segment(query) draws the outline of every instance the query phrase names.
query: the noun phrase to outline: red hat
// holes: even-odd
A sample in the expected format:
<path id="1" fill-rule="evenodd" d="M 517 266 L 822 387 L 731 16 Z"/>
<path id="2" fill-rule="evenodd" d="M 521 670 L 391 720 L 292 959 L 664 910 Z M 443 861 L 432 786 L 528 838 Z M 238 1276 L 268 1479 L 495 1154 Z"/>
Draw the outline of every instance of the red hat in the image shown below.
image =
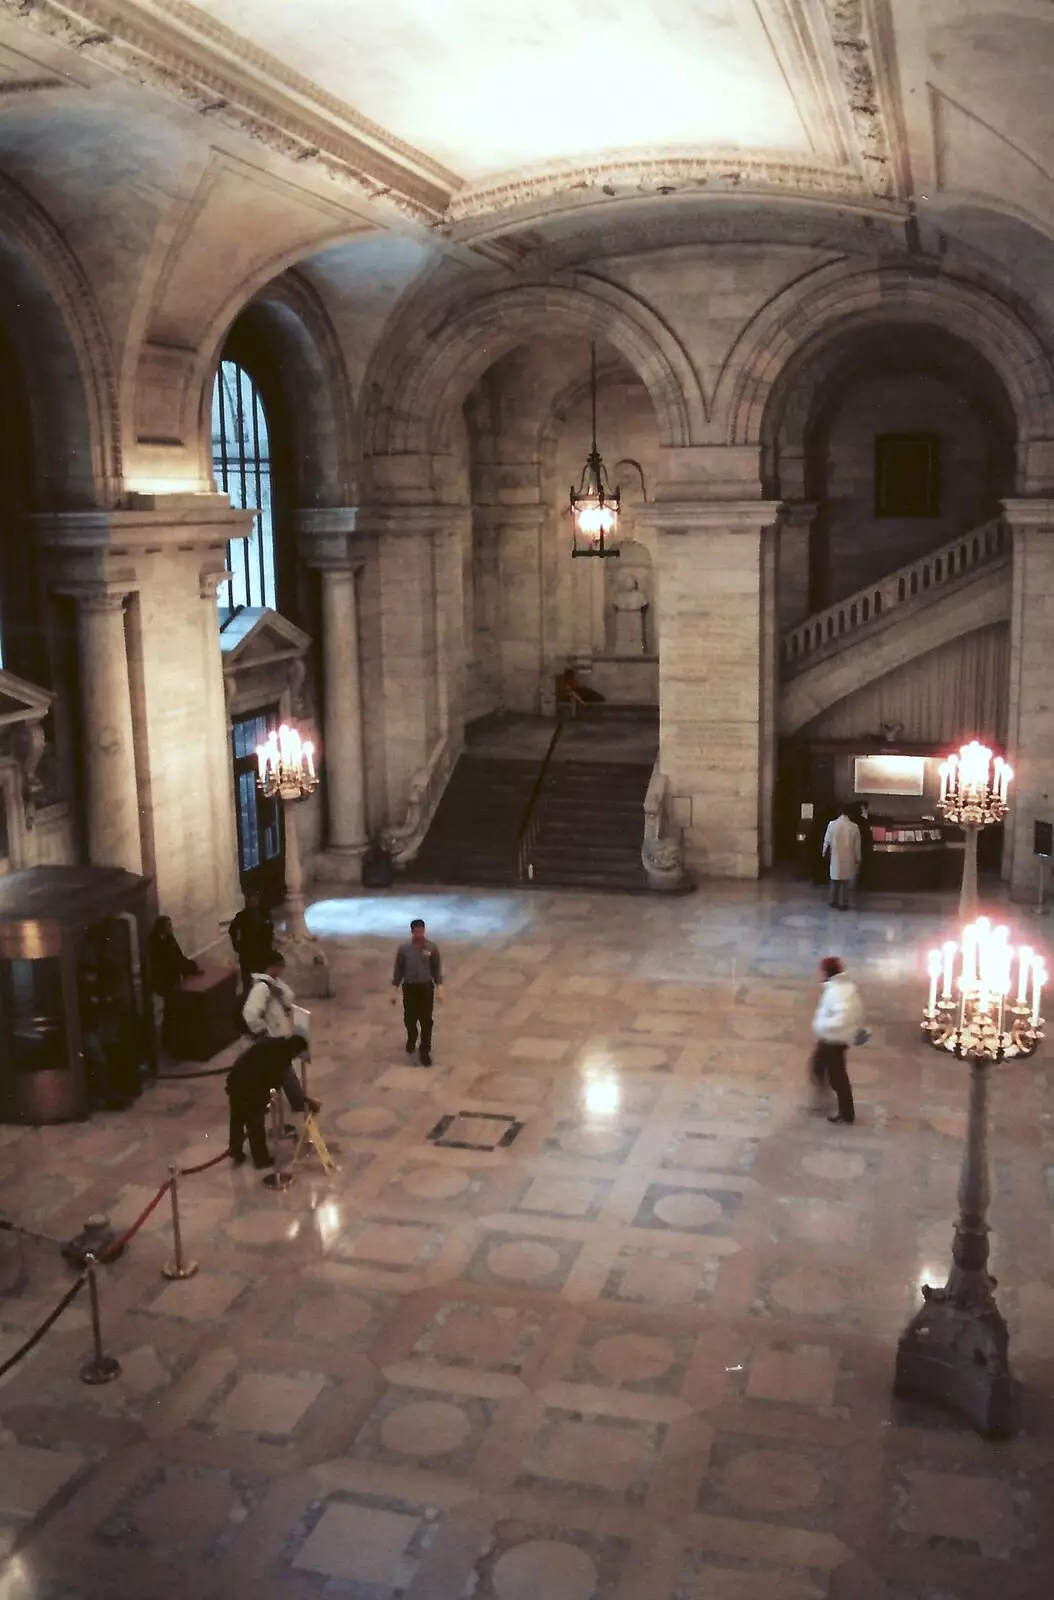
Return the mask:
<path id="1" fill-rule="evenodd" d="M 821 970 L 824 972 L 826 979 L 844 972 L 844 965 L 841 959 L 837 956 L 830 955 L 823 958 L 820 963 Z"/>

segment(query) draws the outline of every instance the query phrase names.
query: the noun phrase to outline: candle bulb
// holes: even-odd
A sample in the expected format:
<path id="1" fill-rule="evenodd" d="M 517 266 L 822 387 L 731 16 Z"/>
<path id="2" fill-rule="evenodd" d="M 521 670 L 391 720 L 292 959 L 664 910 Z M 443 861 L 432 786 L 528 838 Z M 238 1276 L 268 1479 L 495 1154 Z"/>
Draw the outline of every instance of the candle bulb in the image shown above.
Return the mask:
<path id="1" fill-rule="evenodd" d="M 1028 981 L 1033 957 L 1032 949 L 1023 945 L 1018 952 L 1019 970 L 1019 977 L 1017 997 L 1017 1005 L 1022 1006 L 1026 1005 Z"/>
<path id="2" fill-rule="evenodd" d="M 313 756 L 313 745 L 310 741 L 303 744 L 303 757 L 308 776 L 313 778 L 315 775 Z"/>
<path id="3" fill-rule="evenodd" d="M 931 1014 L 936 1008 L 938 982 L 941 972 L 942 963 L 940 950 L 933 950 L 929 953 L 928 962 L 928 967 L 930 983 L 928 1010 Z M 947 999 L 949 992 L 947 985 L 947 971 L 945 967 L 946 979 L 946 984 L 943 997 Z"/>
<path id="4" fill-rule="evenodd" d="M 1036 960 L 1033 964 L 1033 992 L 1031 1022 L 1033 1027 L 1037 1027 L 1040 1020 L 1040 1001 L 1043 983 L 1046 978 L 1046 969 L 1040 961 Z"/>
<path id="5" fill-rule="evenodd" d="M 954 962 L 957 947 L 953 941 L 947 941 L 943 947 L 943 972 L 942 999 L 946 1000 L 950 998 L 952 993 Z M 933 952 L 940 963 L 939 952 Z"/>

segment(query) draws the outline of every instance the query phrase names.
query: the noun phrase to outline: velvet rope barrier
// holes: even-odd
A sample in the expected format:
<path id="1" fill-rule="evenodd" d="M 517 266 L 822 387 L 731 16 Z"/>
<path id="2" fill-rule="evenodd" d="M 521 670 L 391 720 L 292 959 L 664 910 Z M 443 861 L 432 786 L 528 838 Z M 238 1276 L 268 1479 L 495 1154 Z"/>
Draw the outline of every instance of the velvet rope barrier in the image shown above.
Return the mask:
<path id="1" fill-rule="evenodd" d="M 99 1255 L 98 1260 L 102 1263 L 108 1263 L 115 1259 L 143 1225 L 168 1191 L 172 1179 L 167 1179 L 141 1213 L 125 1232 Z"/>
<path id="2" fill-rule="evenodd" d="M 76 1296 L 84 1287 L 87 1281 L 87 1274 L 82 1274 L 76 1281 L 45 1320 L 13 1355 L 0 1364 L 0 1378 L 4 1377 L 19 1361 L 29 1354 L 64 1312 Z"/>
<path id="3" fill-rule="evenodd" d="M 223 1161 L 229 1156 L 229 1147 L 222 1151 L 216 1156 L 194 1166 L 179 1169 L 178 1176 L 185 1177 L 203 1172 Z"/>

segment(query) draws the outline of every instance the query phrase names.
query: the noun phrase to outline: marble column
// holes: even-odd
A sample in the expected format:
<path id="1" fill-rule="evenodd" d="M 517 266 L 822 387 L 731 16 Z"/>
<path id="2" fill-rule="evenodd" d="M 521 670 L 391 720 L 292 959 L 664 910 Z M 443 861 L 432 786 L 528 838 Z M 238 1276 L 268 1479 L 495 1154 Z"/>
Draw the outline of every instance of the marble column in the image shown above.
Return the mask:
<path id="1" fill-rule="evenodd" d="M 1004 500 L 1006 519 L 1013 532 L 1013 575 L 1011 625 L 1011 652 L 1007 747 L 1015 777 L 1010 789 L 1011 809 L 1005 826 L 1004 875 L 1009 874 L 1012 899 L 1034 902 L 1038 892 L 1039 864 L 1033 853 L 1033 825 L 1036 820 L 1054 821 L 1054 695 L 1050 663 L 1054 660 L 1054 498 Z"/>
<path id="2" fill-rule="evenodd" d="M 660 766 L 668 781 L 673 813 L 682 821 L 686 867 L 699 873 L 719 877 L 757 878 L 771 836 L 765 814 L 771 809 L 772 741 L 774 734 L 774 547 L 770 531 L 779 511 L 776 503 L 744 500 L 655 503 L 637 511 L 638 521 L 645 521 L 658 532 L 658 616 L 660 641 Z"/>
<path id="3" fill-rule="evenodd" d="M 129 674 L 124 618 L 124 593 L 105 591 L 77 595 L 77 621 L 79 676 L 83 703 L 82 732 L 86 787 L 88 852 L 91 864 L 119 867 L 141 874 L 143 867 Z"/>
<path id="4" fill-rule="evenodd" d="M 361 852 L 366 843 L 361 680 L 356 568 L 350 565 L 321 568 L 324 681 L 324 777 L 328 814 L 328 850 L 340 852 Z"/>

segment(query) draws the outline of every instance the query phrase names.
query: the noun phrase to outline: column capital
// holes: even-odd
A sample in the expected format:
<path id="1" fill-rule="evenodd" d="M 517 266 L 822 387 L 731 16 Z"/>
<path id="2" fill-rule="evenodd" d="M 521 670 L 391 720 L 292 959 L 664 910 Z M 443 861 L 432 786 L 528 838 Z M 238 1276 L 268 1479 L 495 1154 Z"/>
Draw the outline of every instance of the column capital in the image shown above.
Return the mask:
<path id="1" fill-rule="evenodd" d="M 656 529 L 661 534 L 688 534 L 698 532 L 756 534 L 777 523 L 782 503 L 775 501 L 749 500 L 712 500 L 672 501 L 653 502 L 634 508 L 634 519 L 637 525 Z"/>
<path id="2" fill-rule="evenodd" d="M 450 504 L 381 502 L 358 507 L 357 532 L 387 536 L 426 536 L 444 533 L 457 526 L 459 519 L 471 516 L 471 507 L 463 503 Z"/>
<path id="3" fill-rule="evenodd" d="M 257 512 L 233 509 L 226 494 L 188 494 L 148 495 L 132 493 L 115 509 L 33 514 L 27 518 L 36 540 L 43 548 L 72 555 L 133 554 L 145 551 L 187 550 L 199 546 L 225 545 L 229 540 L 249 538 Z"/>
<path id="4" fill-rule="evenodd" d="M 1006 519 L 1012 528 L 1027 528 L 1031 530 L 1054 533 L 1054 498 L 1044 497 L 1034 498 L 1008 498 L 1001 502 Z"/>
<path id="5" fill-rule="evenodd" d="M 357 505 L 332 507 L 312 507 L 295 509 L 292 513 L 292 525 L 297 535 L 313 539 L 354 534 L 357 530 L 357 521 L 360 509 Z"/>
<path id="6" fill-rule="evenodd" d="M 71 580 L 52 585 L 53 592 L 76 600 L 79 612 L 93 614 L 118 611 L 122 609 L 131 589 L 127 583 L 115 582 L 96 582 Z"/>

